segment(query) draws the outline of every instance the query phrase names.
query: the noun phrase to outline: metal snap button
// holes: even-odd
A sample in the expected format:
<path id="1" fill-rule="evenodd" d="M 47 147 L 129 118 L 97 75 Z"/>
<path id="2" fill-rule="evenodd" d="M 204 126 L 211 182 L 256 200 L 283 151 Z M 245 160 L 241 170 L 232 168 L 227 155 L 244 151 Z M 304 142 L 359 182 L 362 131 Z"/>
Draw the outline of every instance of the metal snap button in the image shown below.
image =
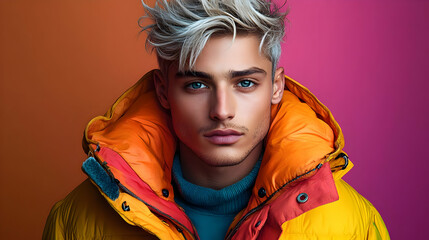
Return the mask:
<path id="1" fill-rule="evenodd" d="M 308 201 L 308 195 L 305 193 L 300 193 L 297 197 L 297 201 L 300 203 L 304 203 Z"/>
<path id="2" fill-rule="evenodd" d="M 266 191 L 262 186 L 258 191 L 258 195 L 261 199 L 262 198 L 266 196 Z"/>
<path id="3" fill-rule="evenodd" d="M 130 211 L 130 208 L 127 204 L 125 200 L 122 204 L 122 209 L 125 211 Z"/>
<path id="4" fill-rule="evenodd" d="M 166 189 L 162 189 L 162 192 L 163 196 L 167 198 L 169 195 L 169 191 Z"/>

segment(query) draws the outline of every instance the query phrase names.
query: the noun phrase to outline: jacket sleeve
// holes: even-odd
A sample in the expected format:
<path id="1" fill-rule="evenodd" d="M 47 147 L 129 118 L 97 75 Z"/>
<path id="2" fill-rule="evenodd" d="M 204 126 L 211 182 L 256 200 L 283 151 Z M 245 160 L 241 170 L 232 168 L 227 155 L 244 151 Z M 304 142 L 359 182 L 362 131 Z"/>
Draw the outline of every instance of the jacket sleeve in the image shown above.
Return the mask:
<path id="1" fill-rule="evenodd" d="M 158 238 L 144 229 L 127 223 L 121 217 L 108 203 L 100 193 L 98 189 L 87 179 L 66 196 L 65 198 L 54 205 L 47 219 L 43 233 L 42 238 L 44 240 L 86 239 L 90 240 L 97 239 L 122 239 L 127 240 L 136 239 L 153 240 Z"/>
<path id="2" fill-rule="evenodd" d="M 390 237 L 384 222 L 377 210 L 373 207 L 372 206 L 374 213 L 373 223 L 369 226 L 367 239 L 370 240 L 390 240 Z"/>
<path id="3" fill-rule="evenodd" d="M 42 237 L 43 240 L 51 240 L 49 239 L 63 240 L 65 239 L 64 232 L 64 219 L 61 212 L 62 201 L 60 201 L 55 204 L 51 210 L 47 219 L 44 229 Z"/>

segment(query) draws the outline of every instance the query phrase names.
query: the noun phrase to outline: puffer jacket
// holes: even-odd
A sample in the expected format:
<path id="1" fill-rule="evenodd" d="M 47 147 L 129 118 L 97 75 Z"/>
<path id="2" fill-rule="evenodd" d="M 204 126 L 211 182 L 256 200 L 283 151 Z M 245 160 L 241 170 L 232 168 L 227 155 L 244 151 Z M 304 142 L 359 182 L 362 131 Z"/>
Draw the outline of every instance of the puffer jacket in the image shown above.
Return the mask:
<path id="1" fill-rule="evenodd" d="M 182 208 L 175 203 L 173 188 L 171 184 L 171 168 L 177 140 L 172 129 L 170 116 L 158 103 L 154 90 L 152 70 L 117 100 L 105 115 L 94 118 L 85 128 L 84 148 L 90 157 L 83 163 L 82 169 L 90 177 L 51 209 L 43 234 L 43 239 L 199 239 L 197 232 Z M 389 239 L 388 232 L 380 215 L 373 206 L 341 178 L 354 166 L 342 150 L 344 143 L 343 135 L 339 126 L 328 109 L 322 104 L 304 87 L 287 76 L 282 102 L 272 106 L 270 129 L 264 142 L 265 150 L 259 173 L 247 206 L 236 216 L 224 239 Z"/>

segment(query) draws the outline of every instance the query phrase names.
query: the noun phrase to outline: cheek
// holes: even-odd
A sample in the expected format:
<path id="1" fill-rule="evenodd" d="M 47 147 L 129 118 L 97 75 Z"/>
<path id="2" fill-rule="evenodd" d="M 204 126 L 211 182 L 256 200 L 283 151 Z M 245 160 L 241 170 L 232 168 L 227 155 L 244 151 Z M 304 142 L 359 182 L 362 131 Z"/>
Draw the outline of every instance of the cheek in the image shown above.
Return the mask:
<path id="1" fill-rule="evenodd" d="M 266 90 L 257 95 L 250 98 L 246 101 L 246 106 L 243 110 L 243 116 L 246 120 L 249 125 L 248 127 L 253 129 L 254 137 L 264 137 L 268 131 L 270 122 L 271 104 L 271 91 Z"/>
<path id="2" fill-rule="evenodd" d="M 205 110 L 204 100 L 192 98 L 179 93 L 172 93 L 169 97 L 170 108 L 174 130 L 178 136 L 187 136 L 197 132 L 200 126 L 203 121 Z"/>

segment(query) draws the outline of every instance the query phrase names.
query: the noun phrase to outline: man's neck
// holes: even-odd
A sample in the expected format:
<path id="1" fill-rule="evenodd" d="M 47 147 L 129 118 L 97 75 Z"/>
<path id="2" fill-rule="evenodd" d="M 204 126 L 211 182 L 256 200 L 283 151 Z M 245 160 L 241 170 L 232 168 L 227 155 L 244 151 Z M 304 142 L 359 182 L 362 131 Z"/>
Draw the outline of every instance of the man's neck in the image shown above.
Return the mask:
<path id="1" fill-rule="evenodd" d="M 239 181 L 249 174 L 258 160 L 262 151 L 262 141 L 238 164 L 230 166 L 212 166 L 207 164 L 197 156 L 194 153 L 194 152 L 185 145 L 180 142 L 180 155 L 183 177 L 188 181 L 192 183 L 203 187 L 215 189 L 221 189 L 231 185 Z"/>

